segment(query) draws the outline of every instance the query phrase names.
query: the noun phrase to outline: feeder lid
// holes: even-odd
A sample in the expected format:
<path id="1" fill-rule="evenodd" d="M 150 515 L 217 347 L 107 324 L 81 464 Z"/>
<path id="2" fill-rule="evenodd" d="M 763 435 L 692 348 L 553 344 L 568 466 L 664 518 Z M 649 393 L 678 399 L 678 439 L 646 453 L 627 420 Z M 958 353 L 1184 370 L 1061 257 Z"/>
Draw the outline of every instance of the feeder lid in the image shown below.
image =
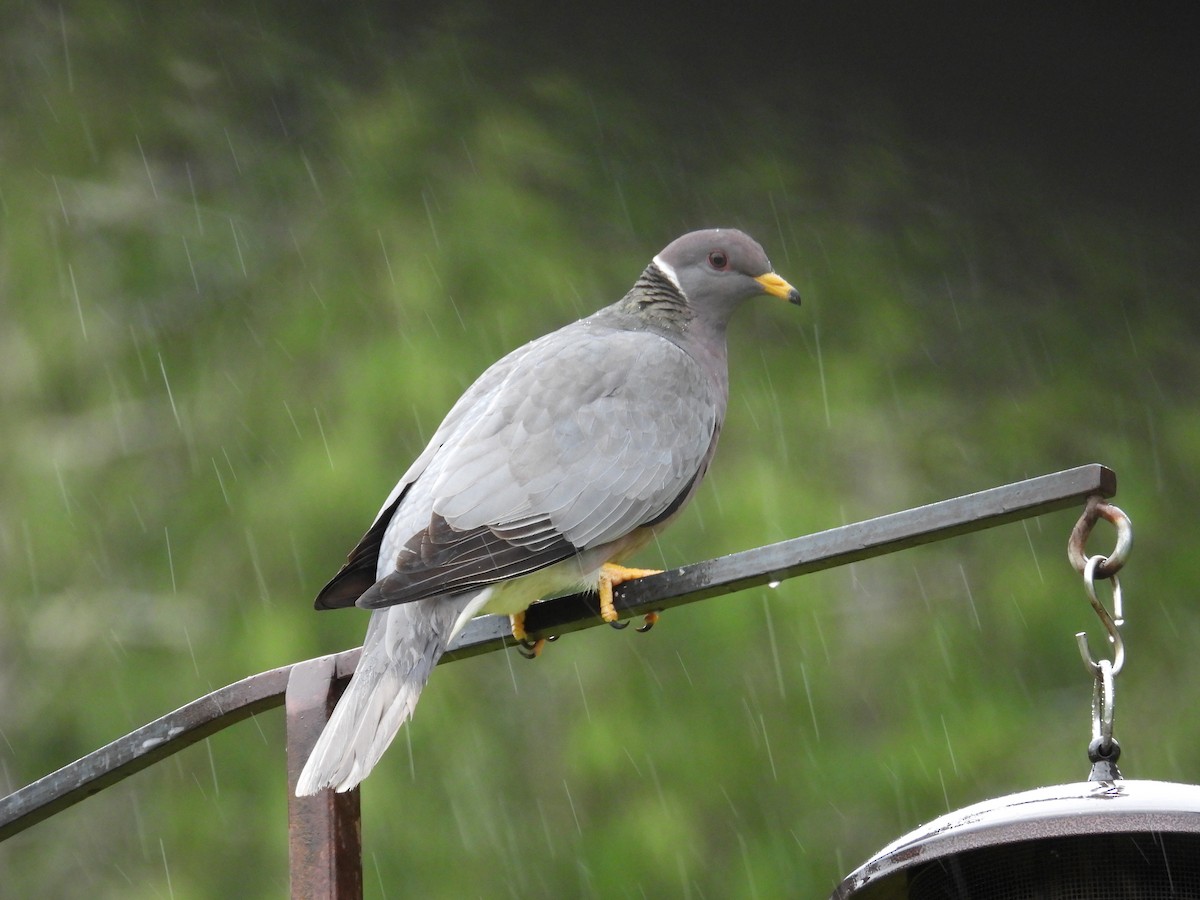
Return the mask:
<path id="1" fill-rule="evenodd" d="M 978 803 L 935 819 L 888 845 L 842 881 L 829 900 L 887 900 L 906 897 L 899 874 L 910 868 L 972 850 L 1034 840 L 1120 833 L 1200 833 L 1200 786 L 1156 781 L 1121 780 L 1108 782 L 1083 782 L 1039 788 Z"/>

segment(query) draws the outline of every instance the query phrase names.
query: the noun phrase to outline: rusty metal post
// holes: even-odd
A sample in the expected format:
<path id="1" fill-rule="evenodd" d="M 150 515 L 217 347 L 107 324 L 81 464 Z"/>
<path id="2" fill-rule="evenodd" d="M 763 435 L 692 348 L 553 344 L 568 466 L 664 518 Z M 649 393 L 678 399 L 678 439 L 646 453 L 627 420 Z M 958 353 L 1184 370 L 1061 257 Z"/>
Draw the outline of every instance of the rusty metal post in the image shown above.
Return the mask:
<path id="1" fill-rule="evenodd" d="M 339 655 L 329 655 L 294 665 L 287 684 L 285 704 L 286 716 L 291 897 L 295 900 L 350 900 L 363 897 L 360 801 L 360 792 L 357 788 L 343 794 L 323 789 L 317 796 L 299 798 L 294 795 L 300 771 L 346 684 L 348 673 L 339 673 Z"/>

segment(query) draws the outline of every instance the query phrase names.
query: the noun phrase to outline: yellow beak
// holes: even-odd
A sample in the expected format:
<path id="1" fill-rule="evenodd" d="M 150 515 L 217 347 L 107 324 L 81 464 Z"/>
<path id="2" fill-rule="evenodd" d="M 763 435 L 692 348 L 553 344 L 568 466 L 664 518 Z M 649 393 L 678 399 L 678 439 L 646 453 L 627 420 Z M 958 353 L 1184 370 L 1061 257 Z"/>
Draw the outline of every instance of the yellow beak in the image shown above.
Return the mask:
<path id="1" fill-rule="evenodd" d="M 801 301 L 800 293 L 787 282 L 772 271 L 755 278 L 765 293 L 786 300 L 791 303 L 799 305 Z"/>

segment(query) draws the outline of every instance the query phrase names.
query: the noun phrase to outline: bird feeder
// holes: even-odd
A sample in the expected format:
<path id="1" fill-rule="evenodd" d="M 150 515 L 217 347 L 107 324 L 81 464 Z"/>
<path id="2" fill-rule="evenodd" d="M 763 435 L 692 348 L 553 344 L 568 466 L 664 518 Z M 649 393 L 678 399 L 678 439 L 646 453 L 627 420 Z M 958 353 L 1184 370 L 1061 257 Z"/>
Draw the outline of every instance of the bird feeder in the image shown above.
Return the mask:
<path id="1" fill-rule="evenodd" d="M 1121 749 L 1112 735 L 1115 678 L 1123 666 L 1125 654 L 1120 628 L 1124 621 L 1118 571 L 1124 564 L 1133 540 L 1128 518 L 1119 509 L 1094 498 L 1071 534 L 1069 557 L 1082 576 L 1089 600 L 1107 633 L 1113 658 L 1094 659 L 1083 633 L 1076 635 L 1081 655 L 1093 679 L 1092 737 L 1087 750 L 1092 766 L 1088 781 L 1034 789 L 975 804 L 927 823 L 883 848 L 842 881 L 830 900 L 1104 900 L 1179 900 L 1200 897 L 1200 785 L 1122 779 L 1117 763 Z M 1082 547 L 1099 517 L 1117 526 L 1117 547 L 1109 557 L 1086 557 Z M 1111 579 L 1114 610 L 1111 614 L 1096 596 L 1095 579 Z"/>

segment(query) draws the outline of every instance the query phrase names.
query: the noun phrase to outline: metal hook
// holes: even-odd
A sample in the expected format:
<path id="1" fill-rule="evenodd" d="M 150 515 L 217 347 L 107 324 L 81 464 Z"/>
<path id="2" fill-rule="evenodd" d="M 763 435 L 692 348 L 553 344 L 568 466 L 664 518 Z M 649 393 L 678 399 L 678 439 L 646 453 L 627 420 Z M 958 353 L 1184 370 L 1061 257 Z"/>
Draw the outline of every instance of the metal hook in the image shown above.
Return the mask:
<path id="1" fill-rule="evenodd" d="M 1122 779 L 1117 763 L 1121 755 L 1121 748 L 1113 736 L 1113 725 L 1115 692 L 1112 662 L 1103 658 L 1099 664 L 1099 671 L 1094 681 L 1092 704 L 1092 739 L 1088 747 L 1088 757 L 1092 765 L 1088 782 L 1112 782 Z"/>
<path id="2" fill-rule="evenodd" d="M 1084 567 L 1083 575 L 1085 588 L 1090 602 L 1106 631 L 1113 650 L 1113 658 L 1111 662 L 1111 676 L 1115 677 L 1122 668 L 1125 654 L 1123 641 L 1119 629 L 1124 622 L 1121 589 L 1119 581 L 1115 574 L 1111 576 L 1113 595 L 1114 615 L 1110 613 L 1097 597 L 1094 583 L 1097 569 L 1105 561 L 1105 557 L 1097 555 L 1088 559 Z M 1101 675 L 1101 667 L 1091 652 L 1086 632 L 1078 632 L 1076 638 L 1081 656 L 1089 671 L 1098 679 Z"/>
<path id="3" fill-rule="evenodd" d="M 1093 721 L 1093 741 L 1099 741 L 1101 750 L 1106 752 L 1112 743 L 1115 697 L 1114 666 L 1108 659 L 1101 659 L 1098 664 L 1098 670 L 1094 687 L 1092 707 Z"/>

